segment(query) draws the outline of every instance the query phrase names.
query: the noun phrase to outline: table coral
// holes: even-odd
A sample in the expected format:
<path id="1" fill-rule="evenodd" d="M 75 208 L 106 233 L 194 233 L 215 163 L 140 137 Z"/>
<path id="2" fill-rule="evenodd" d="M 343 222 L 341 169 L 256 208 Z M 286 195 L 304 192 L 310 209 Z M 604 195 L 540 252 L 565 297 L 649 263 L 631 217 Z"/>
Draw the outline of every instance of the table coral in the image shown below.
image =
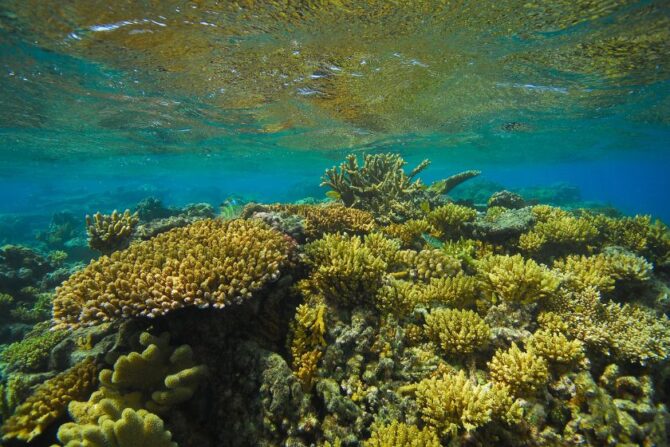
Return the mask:
<path id="1" fill-rule="evenodd" d="M 70 328 L 137 316 L 155 317 L 183 307 L 191 306 L 220 308 L 249 298 L 269 282 L 278 278 L 282 267 L 287 263 L 292 243 L 281 234 L 254 220 L 235 220 L 231 221 L 203 220 L 186 227 L 174 229 L 147 241 L 135 243 L 127 249 L 93 261 L 84 269 L 74 274 L 57 289 L 53 304 L 55 328 Z"/>
<path id="2" fill-rule="evenodd" d="M 508 386 L 512 394 L 516 396 L 524 396 L 531 395 L 537 391 L 540 387 L 544 386 L 548 379 L 548 366 L 546 360 L 534 352 L 530 351 L 525 352 L 520 349 L 514 342 L 508 350 L 498 350 L 488 365 L 491 378 L 495 382 Z"/>
<path id="3" fill-rule="evenodd" d="M 434 341 L 446 354 L 459 355 L 469 354 L 480 349 L 490 341 L 491 335 L 491 329 L 480 316 L 471 310 L 443 309 L 438 308 L 429 313 L 426 317 L 425 331 L 428 338 Z"/>
<path id="4" fill-rule="evenodd" d="M 3 440 L 16 439 L 28 442 L 38 436 L 52 423 L 65 414 L 68 403 L 78 399 L 86 398 L 96 383 L 97 367 L 92 359 L 87 359 L 41 384 L 25 402 L 17 407 L 14 413 L 2 426 Z"/>
<path id="5" fill-rule="evenodd" d="M 362 442 L 363 447 L 440 447 L 439 439 L 434 431 L 428 428 L 420 429 L 414 425 L 410 425 L 396 421 L 394 421 L 388 425 L 378 426 L 373 429 L 370 438 Z"/>
<path id="6" fill-rule="evenodd" d="M 493 255 L 480 260 L 477 265 L 479 282 L 481 288 L 492 302 L 504 301 L 508 302 L 531 303 L 551 296 L 559 285 L 559 278 L 543 265 L 537 263 L 531 259 L 525 259 L 519 255 Z"/>
<path id="7" fill-rule="evenodd" d="M 134 229 L 140 220 L 137 213 L 131 214 L 130 210 L 126 210 L 121 214 L 114 210 L 111 215 L 104 215 L 98 212 L 92 216 L 86 215 L 86 228 L 88 236 L 88 243 L 91 248 L 105 254 L 110 254 L 115 251 L 124 248 L 128 245 Z"/>

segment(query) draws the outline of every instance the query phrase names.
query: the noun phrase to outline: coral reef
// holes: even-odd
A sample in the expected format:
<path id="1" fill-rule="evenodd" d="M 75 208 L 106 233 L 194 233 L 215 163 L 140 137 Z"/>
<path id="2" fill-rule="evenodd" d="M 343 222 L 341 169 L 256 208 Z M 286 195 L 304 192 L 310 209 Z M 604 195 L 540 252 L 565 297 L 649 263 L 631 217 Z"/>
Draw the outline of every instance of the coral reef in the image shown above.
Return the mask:
<path id="1" fill-rule="evenodd" d="M 221 307 L 248 298 L 267 283 L 279 277 L 280 269 L 288 260 L 291 243 L 279 233 L 256 221 L 230 221 L 204 220 L 183 228 L 177 228 L 147 241 L 135 244 L 127 249 L 91 262 L 85 269 L 76 273 L 58 288 L 53 302 L 55 327 L 73 327 L 135 316 L 154 317 L 187 306 L 206 306 Z"/>
<path id="2" fill-rule="evenodd" d="M 516 193 L 507 190 L 503 190 L 495 193 L 491 195 L 487 202 L 487 205 L 489 209 L 493 207 L 500 207 L 510 209 L 519 209 L 527 206 L 522 196 Z"/>
<path id="3" fill-rule="evenodd" d="M 474 312 L 469 310 L 447 309 L 441 309 L 439 308 L 434 310 L 426 316 L 426 322 L 425 327 L 426 335 L 432 340 L 447 354 L 468 354 L 483 347 L 490 341 L 491 335 L 491 329 L 479 315 Z"/>
<path id="4" fill-rule="evenodd" d="M 525 352 L 520 350 L 517 345 L 513 343 L 511 347 L 506 351 L 498 350 L 489 363 L 490 376 L 492 380 L 497 383 L 507 386 L 512 394 L 516 396 L 524 396 L 531 395 L 541 387 L 545 385 L 548 379 L 548 366 L 546 360 L 533 350 Z"/>
<path id="5" fill-rule="evenodd" d="M 371 437 L 363 442 L 363 447 L 440 447 L 439 440 L 435 432 L 429 429 L 418 429 L 420 428 L 395 421 L 390 424 L 376 427 L 371 433 Z"/>
<path id="6" fill-rule="evenodd" d="M 130 210 L 126 210 L 120 215 L 115 209 L 111 215 L 104 215 L 98 212 L 92 216 L 86 215 L 86 229 L 88 236 L 88 243 L 91 248 L 104 254 L 108 255 L 115 251 L 125 248 L 130 241 L 134 229 L 139 221 L 137 213 L 131 214 Z"/>
<path id="7" fill-rule="evenodd" d="M 64 414 L 69 403 L 75 400 L 85 398 L 92 390 L 96 381 L 97 367 L 91 358 L 78 364 L 40 385 L 26 401 L 17 407 L 13 415 L 5 421 L 1 428 L 4 440 L 17 439 L 29 442 L 40 434 L 52 423 Z"/>
<path id="8" fill-rule="evenodd" d="M 340 166 L 326 170 L 323 179 L 322 186 L 328 186 L 345 206 L 357 208 L 371 212 L 380 224 L 398 223 L 411 218 L 420 217 L 422 205 L 433 207 L 439 205 L 441 201 L 440 197 L 461 183 L 479 174 L 479 171 L 469 171 L 456 175 L 427 187 L 414 178 L 430 164 L 428 160 L 423 161 L 408 174 L 404 170 L 405 162 L 398 154 L 382 154 L 368 155 L 364 157 L 363 165 L 359 166 L 357 156 L 351 153 Z"/>

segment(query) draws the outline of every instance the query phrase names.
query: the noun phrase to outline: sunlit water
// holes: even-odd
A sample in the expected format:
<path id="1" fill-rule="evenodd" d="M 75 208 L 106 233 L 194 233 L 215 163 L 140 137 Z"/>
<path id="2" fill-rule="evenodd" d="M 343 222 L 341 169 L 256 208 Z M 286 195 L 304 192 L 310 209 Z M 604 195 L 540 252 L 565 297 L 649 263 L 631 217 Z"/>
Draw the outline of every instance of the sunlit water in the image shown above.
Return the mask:
<path id="1" fill-rule="evenodd" d="M 5 217 L 29 216 L 30 225 L 21 224 L 22 237 L 47 224 L 52 213 L 67 210 L 80 214 L 130 207 L 146 196 L 155 196 L 170 204 L 206 201 L 215 205 L 231 195 L 251 200 L 282 201 L 324 196 L 318 186 L 320 174 L 352 151 L 398 151 L 412 164 L 429 157 L 433 162 L 423 178 L 431 181 L 465 169 L 479 169 L 481 190 L 509 188 L 534 193 L 527 188 L 566 184 L 577 189 L 572 206 L 611 205 L 628 214 L 648 213 L 670 222 L 670 179 L 670 9 L 665 1 L 454 2 L 424 1 L 215 2 L 211 1 L 109 2 L 84 0 L 68 1 L 3 1 L 0 13 L 0 211 Z M 480 200 L 475 182 L 454 195 Z"/>

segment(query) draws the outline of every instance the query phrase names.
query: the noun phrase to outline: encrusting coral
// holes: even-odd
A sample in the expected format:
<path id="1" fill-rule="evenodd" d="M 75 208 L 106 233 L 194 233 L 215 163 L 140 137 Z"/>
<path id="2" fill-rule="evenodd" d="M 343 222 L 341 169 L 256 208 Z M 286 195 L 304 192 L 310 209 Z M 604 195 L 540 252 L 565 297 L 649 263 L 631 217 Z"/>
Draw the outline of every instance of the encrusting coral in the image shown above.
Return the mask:
<path id="1" fill-rule="evenodd" d="M 78 399 L 86 398 L 96 384 L 97 368 L 93 360 L 89 358 L 41 384 L 27 400 L 16 408 L 14 414 L 2 424 L 3 440 L 16 439 L 28 442 L 38 436 L 51 424 L 64 414 L 69 403 Z"/>
<path id="2" fill-rule="evenodd" d="M 372 430 L 371 437 L 363 442 L 363 447 L 440 447 L 439 439 L 435 432 L 428 428 L 420 429 L 414 425 L 410 425 L 394 421 L 390 424 L 376 427 Z"/>
<path id="3" fill-rule="evenodd" d="M 464 310 L 439 308 L 434 310 L 426 316 L 425 330 L 428 337 L 432 340 L 447 354 L 460 355 L 472 353 L 484 346 L 490 341 L 491 335 L 491 329 L 480 316 L 470 310 Z"/>
<path id="4" fill-rule="evenodd" d="M 131 214 L 130 210 L 126 210 L 121 214 L 114 210 L 111 215 L 104 215 L 98 212 L 92 216 L 86 215 L 86 228 L 88 236 L 88 243 L 91 248 L 105 254 L 110 254 L 115 251 L 126 247 L 130 240 L 134 229 L 140 220 L 137 213 Z"/>
<path id="5" fill-rule="evenodd" d="M 269 282 L 278 278 L 282 267 L 287 263 L 292 244 L 287 238 L 256 220 L 203 220 L 182 228 L 177 228 L 146 241 L 136 243 L 127 249 L 93 261 L 84 269 L 74 274 L 58 288 L 53 303 L 55 328 L 66 328 L 137 316 L 155 317 L 186 306 L 219 308 L 249 298 Z"/>
<path id="6" fill-rule="evenodd" d="M 531 259 L 525 259 L 519 255 L 493 255 L 480 260 L 477 264 L 479 283 L 481 288 L 492 302 L 514 302 L 526 304 L 550 297 L 556 290 L 560 282 L 559 277 L 543 265 L 537 263 Z"/>

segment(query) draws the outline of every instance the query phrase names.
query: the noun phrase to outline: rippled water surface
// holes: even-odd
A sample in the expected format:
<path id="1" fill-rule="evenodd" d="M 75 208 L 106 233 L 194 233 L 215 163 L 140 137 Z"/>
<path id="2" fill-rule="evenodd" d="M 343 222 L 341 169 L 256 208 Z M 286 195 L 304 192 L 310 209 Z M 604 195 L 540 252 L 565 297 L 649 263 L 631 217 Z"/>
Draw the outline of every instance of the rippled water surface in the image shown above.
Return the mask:
<path id="1" fill-rule="evenodd" d="M 129 205 L 148 195 L 160 195 L 169 202 L 218 201 L 234 193 L 262 200 L 283 200 L 324 195 L 318 188 L 319 175 L 351 151 L 399 151 L 411 162 L 432 158 L 428 181 L 465 169 L 482 169 L 481 181 L 509 188 L 547 186 L 560 181 L 578 189 L 581 200 L 615 205 L 628 213 L 651 213 L 670 221 L 668 169 L 670 165 L 670 9 L 665 1 L 391 1 L 104 1 L 2 1 L 0 16 L 0 199 L 0 212 L 47 213 L 67 208 L 109 209 Z"/>

